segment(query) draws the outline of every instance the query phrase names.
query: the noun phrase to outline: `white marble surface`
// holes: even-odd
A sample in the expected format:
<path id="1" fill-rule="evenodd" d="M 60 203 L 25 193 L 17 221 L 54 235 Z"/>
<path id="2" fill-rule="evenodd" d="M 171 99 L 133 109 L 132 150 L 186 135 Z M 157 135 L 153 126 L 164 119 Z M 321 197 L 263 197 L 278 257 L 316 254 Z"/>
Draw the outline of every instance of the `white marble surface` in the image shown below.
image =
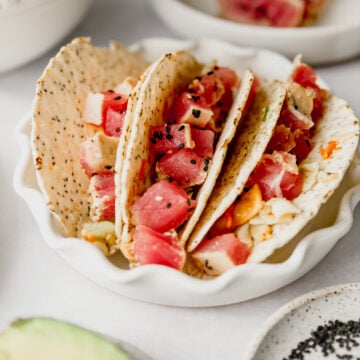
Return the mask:
<path id="1" fill-rule="evenodd" d="M 360 281 L 359 265 L 360 261 L 360 207 L 356 208 L 353 228 L 318 266 L 299 280 L 275 292 L 257 299 L 229 306 L 213 308 L 175 308 L 143 303 L 120 296 L 91 282 L 66 264 L 55 252 L 46 246 L 26 205 L 15 193 L 12 186 L 12 178 L 19 152 L 12 133 L 20 119 L 31 107 L 36 81 L 49 59 L 57 50 L 53 49 L 50 53 L 24 67 L 5 74 L 0 74 L 0 231 L 0 329 L 4 329 L 9 322 L 19 317 L 48 316 L 73 322 L 138 346 L 152 358 L 157 360 L 214 359 L 244 359 L 244 353 L 255 334 L 265 320 L 278 308 L 295 297 L 317 288 L 343 283 Z M 162 25 L 146 0 L 98 0 L 87 17 L 63 43 L 78 35 L 91 36 L 95 45 L 105 45 L 109 39 L 115 38 L 127 45 L 143 37 L 162 36 L 176 36 Z M 328 82 L 336 94 L 347 99 L 357 114 L 360 114 L 359 88 L 360 80 L 360 57 L 348 62 L 317 68 L 318 73 Z"/>

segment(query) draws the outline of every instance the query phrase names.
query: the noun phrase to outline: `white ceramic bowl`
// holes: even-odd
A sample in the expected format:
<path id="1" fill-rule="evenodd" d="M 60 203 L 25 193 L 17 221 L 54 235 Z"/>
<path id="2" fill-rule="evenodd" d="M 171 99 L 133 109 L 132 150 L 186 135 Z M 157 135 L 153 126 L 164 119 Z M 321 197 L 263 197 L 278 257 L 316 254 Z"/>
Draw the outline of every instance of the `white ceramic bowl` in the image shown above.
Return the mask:
<path id="1" fill-rule="evenodd" d="M 12 4 L 0 10 L 0 73 L 15 68 L 32 60 L 44 53 L 56 44 L 72 30 L 86 14 L 93 0 L 28 0 Z"/>
<path id="2" fill-rule="evenodd" d="M 311 26 L 299 28 L 273 28 L 262 26 L 247 25 L 224 19 L 218 17 L 219 9 L 218 0 L 152 0 L 152 4 L 160 17 L 167 25 L 178 33 L 189 38 L 195 38 L 210 37 L 223 39 L 244 46 L 272 49 L 292 58 L 299 53 L 303 54 L 308 63 L 315 64 L 344 60 L 360 54 L 360 0 L 330 0 L 326 9 L 318 21 Z"/>
<path id="3" fill-rule="evenodd" d="M 293 281 L 311 269 L 328 253 L 338 240 L 351 229 L 353 218 L 352 212 L 360 198 L 360 159 L 356 157 L 343 182 L 329 202 L 325 205 L 318 215 L 283 251 L 277 252 L 277 263 L 247 264 L 231 269 L 218 278 L 210 280 L 200 280 L 170 268 L 156 265 L 146 265 L 128 271 L 126 262 L 121 256 L 108 259 L 95 247 L 83 240 L 72 238 L 64 239 L 59 233 L 47 208 L 45 200 L 37 184 L 30 148 L 29 139 L 31 128 L 31 122 L 29 114 L 23 120 L 15 133 L 22 151 L 14 178 L 14 185 L 17 192 L 27 203 L 40 229 L 42 236 L 47 244 L 58 252 L 66 261 L 83 274 L 100 284 L 120 294 L 145 301 L 168 305 L 185 306 L 209 306 L 229 304 L 254 298 L 275 290 Z M 264 50 L 244 49 L 216 40 L 204 40 L 197 42 L 186 42 L 167 39 L 147 39 L 136 44 L 130 48 L 140 53 L 151 61 L 165 53 L 177 49 L 188 49 L 201 61 L 217 58 L 220 64 L 234 67 L 240 74 L 249 67 L 262 77 L 286 79 L 292 67 L 290 61 L 278 54 Z"/>
<path id="4" fill-rule="evenodd" d="M 288 359 L 292 350 L 297 348 L 298 344 L 311 337 L 311 331 L 317 331 L 319 326 L 329 325 L 329 321 L 333 321 L 337 320 L 345 324 L 349 321 L 359 322 L 360 316 L 360 283 L 354 283 L 350 284 L 338 285 L 332 287 L 315 290 L 298 298 L 283 306 L 268 319 L 256 337 L 250 348 L 249 354 L 244 358 L 247 360 L 269 360 Z M 341 348 L 338 343 L 329 337 L 326 341 L 331 343 L 334 347 L 335 352 L 325 357 L 330 360 L 341 359 L 358 359 L 360 355 L 360 346 L 355 347 L 350 342 L 350 349 Z M 322 353 L 322 348 L 319 344 L 314 348 L 311 346 L 305 346 L 309 352 L 307 354 L 303 353 L 304 360 L 316 360 L 325 358 Z M 352 331 L 347 331 L 342 336 L 338 334 L 337 339 L 348 336 L 352 338 Z M 322 338 L 321 332 L 316 335 Z M 322 331 L 327 334 L 326 330 Z M 346 329 L 345 325 L 342 329 Z"/>

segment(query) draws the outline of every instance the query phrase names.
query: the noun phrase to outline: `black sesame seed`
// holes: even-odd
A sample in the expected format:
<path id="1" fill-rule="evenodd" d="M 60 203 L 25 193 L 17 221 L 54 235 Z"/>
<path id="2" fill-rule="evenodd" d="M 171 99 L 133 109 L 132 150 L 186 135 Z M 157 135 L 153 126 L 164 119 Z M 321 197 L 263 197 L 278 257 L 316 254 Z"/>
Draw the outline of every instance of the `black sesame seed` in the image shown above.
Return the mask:
<path id="1" fill-rule="evenodd" d="M 120 95 L 115 97 L 114 98 L 113 100 L 120 100 L 122 98 Z"/>
<path id="2" fill-rule="evenodd" d="M 166 205 L 167 208 L 170 208 L 172 205 L 169 201 Z"/>
<path id="3" fill-rule="evenodd" d="M 169 124 L 166 124 L 165 129 L 167 133 L 170 133 L 171 128 Z"/>
<path id="4" fill-rule="evenodd" d="M 116 132 L 120 132 L 120 128 L 118 127 L 116 127 L 115 130 Z"/>
<path id="5" fill-rule="evenodd" d="M 192 99 L 195 103 L 199 101 L 200 100 L 200 96 L 194 96 L 196 95 L 192 96 Z"/>
<path id="6" fill-rule="evenodd" d="M 194 109 L 192 110 L 192 114 L 195 118 L 199 118 L 201 114 L 201 110 L 198 110 Z"/>
<path id="7" fill-rule="evenodd" d="M 109 169 L 108 170 L 112 169 L 112 166 L 110 165 L 105 165 L 105 169 Z"/>
<path id="8" fill-rule="evenodd" d="M 173 137 L 174 136 L 168 133 L 167 135 L 166 133 L 166 139 L 171 140 Z"/>
<path id="9" fill-rule="evenodd" d="M 331 320 L 322 326 L 319 326 L 314 330 L 310 332 L 310 337 L 304 340 L 299 342 L 296 348 L 291 350 L 290 354 L 282 360 L 299 359 L 305 359 L 306 356 L 312 352 L 321 353 L 323 358 L 335 353 L 337 359 L 356 359 L 351 353 L 353 348 L 360 346 L 359 337 L 360 339 L 360 321 L 349 320 L 348 322 L 343 322 L 339 320 Z M 336 350 L 341 349 L 341 354 Z"/>
<path id="10" fill-rule="evenodd" d="M 190 161 L 191 164 L 195 164 L 198 162 L 194 159 L 193 159 L 191 160 Z"/>
<path id="11" fill-rule="evenodd" d="M 185 144 L 184 143 L 180 143 L 178 146 L 178 149 L 180 149 L 184 148 Z"/>
<path id="12" fill-rule="evenodd" d="M 207 71 L 207 75 L 209 75 L 209 76 L 214 74 L 214 72 L 213 71 L 209 71 L 208 73 Z"/>
<path id="13" fill-rule="evenodd" d="M 180 131 L 184 130 L 185 126 L 186 125 L 181 125 L 178 129 L 178 131 Z"/>
<path id="14" fill-rule="evenodd" d="M 161 140 L 163 138 L 163 134 L 161 132 L 155 131 L 153 135 L 155 139 L 157 139 Z"/>

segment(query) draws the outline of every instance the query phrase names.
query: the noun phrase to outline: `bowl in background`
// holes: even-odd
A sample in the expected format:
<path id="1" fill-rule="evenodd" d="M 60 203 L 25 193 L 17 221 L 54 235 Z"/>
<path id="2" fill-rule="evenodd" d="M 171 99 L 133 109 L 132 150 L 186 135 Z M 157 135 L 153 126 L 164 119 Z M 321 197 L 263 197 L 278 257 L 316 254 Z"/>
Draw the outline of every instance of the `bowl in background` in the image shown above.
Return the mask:
<path id="1" fill-rule="evenodd" d="M 92 4 L 92 0 L 22 0 L 16 1 L 12 1 L 0 9 L 0 50 L 2 55 L 0 57 L 0 73 L 15 68 L 28 62 L 43 54 L 50 49 L 71 31 L 85 15 Z"/>
<path id="2" fill-rule="evenodd" d="M 313 65 L 338 61 L 348 59 L 360 54 L 360 0 L 328 0 L 328 5 L 317 21 L 310 26 L 294 28 L 279 28 L 241 24 L 237 22 L 220 18 L 218 0 L 152 0 L 153 7 L 165 24 L 184 37 L 199 39 L 205 37 L 219 38 L 239 45 L 260 48 L 267 48 L 281 53 L 291 58 L 300 53 L 306 62 Z"/>

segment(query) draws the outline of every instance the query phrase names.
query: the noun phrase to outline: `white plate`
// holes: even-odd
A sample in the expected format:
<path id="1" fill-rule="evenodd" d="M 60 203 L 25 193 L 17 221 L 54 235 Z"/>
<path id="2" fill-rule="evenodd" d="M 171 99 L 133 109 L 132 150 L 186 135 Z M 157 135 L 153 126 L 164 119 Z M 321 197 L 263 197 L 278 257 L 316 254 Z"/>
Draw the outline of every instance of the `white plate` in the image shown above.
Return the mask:
<path id="1" fill-rule="evenodd" d="M 288 359 L 293 349 L 297 349 L 300 342 L 304 342 L 304 346 L 310 353 L 298 352 L 305 357 L 292 357 L 292 359 L 315 360 L 325 358 L 321 351 L 323 347 L 318 344 L 315 348 L 306 344 L 306 340 L 311 338 L 311 332 L 315 332 L 320 339 L 324 339 L 326 334 L 332 335 L 333 331 L 328 331 L 329 321 L 333 321 L 338 320 L 342 323 L 346 324 L 351 320 L 359 323 L 360 319 L 360 283 L 342 285 L 316 290 L 300 297 L 285 305 L 270 317 L 267 321 L 257 337 L 246 359 L 257 360 L 269 360 Z M 330 360 L 347 359 L 360 359 L 360 346 L 353 347 L 351 343 L 349 349 L 339 347 L 339 344 L 330 337 L 326 340 L 333 345 L 335 352 L 325 357 Z M 343 338 L 347 335 L 350 339 L 354 339 L 360 344 L 360 337 L 355 338 L 355 334 L 350 331 L 345 331 L 344 336 L 339 334 L 336 339 Z M 319 326 L 325 327 L 322 331 L 318 331 Z M 347 325 L 342 328 L 347 329 Z M 335 328 L 339 327 L 335 324 Z"/>
<path id="2" fill-rule="evenodd" d="M 56 228 L 36 181 L 35 170 L 32 160 L 29 139 L 31 128 L 30 116 L 26 116 L 17 129 L 16 136 L 21 148 L 21 156 L 15 172 L 14 185 L 17 192 L 26 202 L 40 228 L 42 236 L 47 244 L 58 252 L 66 261 L 83 274 L 100 284 L 122 295 L 154 303 L 181 306 L 209 306 L 229 304 L 257 297 L 275 290 L 293 281 L 308 271 L 324 257 L 341 237 L 348 232 L 351 227 L 353 219 L 352 211 L 360 198 L 360 159 L 356 158 L 340 187 L 314 220 L 287 246 L 276 253 L 272 259 L 275 263 L 242 265 L 232 269 L 216 279 L 210 280 L 201 280 L 190 277 L 181 272 L 163 266 L 149 265 L 127 270 L 127 263 L 120 255 L 108 259 L 104 257 L 98 249 L 86 241 L 74 238 L 64 239 Z M 291 63 L 285 58 L 275 53 L 263 50 L 242 49 L 216 40 L 205 40 L 198 42 L 185 42 L 166 39 L 147 39 L 136 44 L 131 48 L 141 53 L 149 60 L 153 60 L 162 54 L 177 49 L 190 49 L 198 59 L 202 61 L 217 58 L 220 64 L 232 66 L 241 73 L 247 68 L 251 68 L 262 77 L 285 79 L 291 70 Z"/>
<path id="3" fill-rule="evenodd" d="M 296 54 L 301 53 L 308 63 L 315 64 L 344 60 L 360 54 L 360 0 L 329 0 L 328 6 L 318 21 L 311 26 L 300 28 L 274 28 L 242 24 L 217 17 L 219 5 L 217 0 L 152 0 L 153 5 L 158 14 L 167 25 L 178 33 L 189 38 L 196 38 L 211 37 L 223 39 L 240 45 L 271 49 L 293 58 Z"/>

